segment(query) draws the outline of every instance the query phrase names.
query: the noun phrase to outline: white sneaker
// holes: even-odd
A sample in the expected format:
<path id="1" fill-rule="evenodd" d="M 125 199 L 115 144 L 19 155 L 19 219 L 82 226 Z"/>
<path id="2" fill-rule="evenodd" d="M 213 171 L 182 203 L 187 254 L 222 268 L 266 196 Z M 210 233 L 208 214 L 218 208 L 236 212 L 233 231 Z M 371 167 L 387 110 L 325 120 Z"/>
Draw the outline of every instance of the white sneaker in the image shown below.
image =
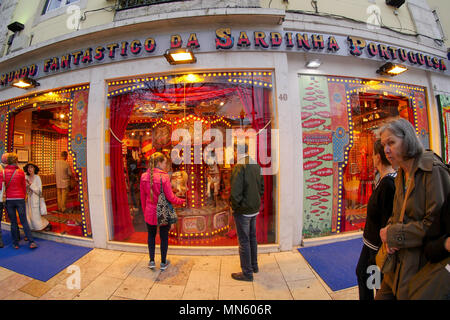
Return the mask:
<path id="1" fill-rule="evenodd" d="M 153 269 L 151 270 L 155 269 L 156 265 L 154 261 L 149 261 L 148 268 Z"/>

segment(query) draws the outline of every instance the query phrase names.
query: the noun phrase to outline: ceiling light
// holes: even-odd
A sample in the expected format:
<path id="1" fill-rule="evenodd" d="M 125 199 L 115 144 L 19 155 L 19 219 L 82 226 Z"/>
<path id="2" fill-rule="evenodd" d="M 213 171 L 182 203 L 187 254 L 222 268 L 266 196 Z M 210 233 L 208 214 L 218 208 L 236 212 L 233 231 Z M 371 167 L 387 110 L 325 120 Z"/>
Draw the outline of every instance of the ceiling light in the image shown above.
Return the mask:
<path id="1" fill-rule="evenodd" d="M 311 60 L 306 63 L 306 67 L 309 68 L 319 68 L 321 64 L 321 61 L 318 59 L 314 59 L 312 60 Z"/>
<path id="2" fill-rule="evenodd" d="M 33 88 L 40 85 L 37 81 L 31 78 L 26 77 L 22 78 L 21 78 L 14 80 L 11 85 L 19 88 L 26 89 Z"/>
<path id="3" fill-rule="evenodd" d="M 181 64 L 194 63 L 196 62 L 196 58 L 194 54 L 191 49 L 187 48 L 179 48 L 175 49 L 167 49 L 164 55 L 168 62 L 172 65 Z"/>
<path id="4" fill-rule="evenodd" d="M 408 68 L 400 64 L 394 64 L 390 62 L 388 62 L 381 66 L 376 72 L 379 74 L 383 75 L 387 75 L 394 76 L 402 73 L 408 70 Z"/>

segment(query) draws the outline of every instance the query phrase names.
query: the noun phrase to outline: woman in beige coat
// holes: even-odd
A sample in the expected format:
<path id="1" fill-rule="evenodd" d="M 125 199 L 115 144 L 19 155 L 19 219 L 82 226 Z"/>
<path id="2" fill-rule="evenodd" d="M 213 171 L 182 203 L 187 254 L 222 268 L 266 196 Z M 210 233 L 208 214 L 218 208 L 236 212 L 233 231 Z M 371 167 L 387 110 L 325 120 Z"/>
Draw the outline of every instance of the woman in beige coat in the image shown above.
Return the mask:
<path id="1" fill-rule="evenodd" d="M 393 214 L 385 228 L 381 229 L 380 234 L 381 240 L 386 243 L 389 251 L 396 254 L 397 263 L 394 272 L 385 273 L 381 286 L 376 295 L 376 300 L 400 299 L 408 299 L 408 290 L 409 280 L 427 263 L 423 251 L 423 239 L 432 222 L 440 213 L 445 200 L 450 192 L 450 176 L 446 167 L 438 157 L 431 151 L 424 151 L 423 147 L 416 135 L 414 127 L 405 119 L 399 119 L 385 125 L 381 130 L 381 140 L 387 158 L 394 167 L 398 167 L 398 174 L 395 180 L 396 192 L 394 197 Z M 404 200 L 409 183 L 411 189 L 406 201 L 406 206 L 403 222 L 399 221 Z"/>

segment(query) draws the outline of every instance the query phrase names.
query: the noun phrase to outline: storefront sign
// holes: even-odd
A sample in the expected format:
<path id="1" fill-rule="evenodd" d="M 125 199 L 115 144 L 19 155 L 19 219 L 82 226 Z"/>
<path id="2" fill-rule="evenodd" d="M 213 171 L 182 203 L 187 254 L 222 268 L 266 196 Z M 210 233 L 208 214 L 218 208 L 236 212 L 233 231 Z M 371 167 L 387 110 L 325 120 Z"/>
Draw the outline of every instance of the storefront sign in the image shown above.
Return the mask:
<path id="1" fill-rule="evenodd" d="M 276 51 L 285 52 L 292 51 L 345 56 L 351 55 L 359 58 L 398 62 L 431 71 L 447 73 L 446 63 L 444 58 L 434 56 L 390 45 L 368 41 L 362 38 L 354 36 L 339 36 L 320 34 L 296 32 L 254 31 L 233 30 L 229 28 L 218 28 L 214 33 L 208 32 L 196 32 L 180 34 L 171 34 L 152 36 L 139 39 L 130 39 L 116 42 L 101 44 L 96 44 L 90 47 L 66 52 L 47 58 L 40 62 L 11 71 L 0 75 L 0 88 L 8 86 L 13 80 L 26 76 L 37 78 L 90 66 L 152 56 L 162 56 L 167 49 L 171 48 L 190 47 L 196 52 L 233 51 Z"/>

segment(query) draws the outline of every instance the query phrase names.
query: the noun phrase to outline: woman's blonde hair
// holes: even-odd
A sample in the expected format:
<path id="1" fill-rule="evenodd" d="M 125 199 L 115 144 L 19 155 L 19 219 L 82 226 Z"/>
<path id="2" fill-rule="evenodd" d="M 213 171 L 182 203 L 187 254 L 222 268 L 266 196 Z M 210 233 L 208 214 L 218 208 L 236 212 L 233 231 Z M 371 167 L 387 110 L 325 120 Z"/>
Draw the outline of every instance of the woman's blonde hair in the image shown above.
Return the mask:
<path id="1" fill-rule="evenodd" d="M 150 172 L 150 198 L 152 202 L 153 200 L 153 188 L 152 190 L 153 182 L 153 169 L 160 163 L 167 159 L 166 155 L 160 152 L 156 152 L 152 154 L 149 161 L 149 168 L 148 168 Z"/>
<path id="2" fill-rule="evenodd" d="M 7 164 L 10 165 L 16 164 L 18 161 L 18 157 L 16 153 L 9 153 L 7 157 Z"/>

